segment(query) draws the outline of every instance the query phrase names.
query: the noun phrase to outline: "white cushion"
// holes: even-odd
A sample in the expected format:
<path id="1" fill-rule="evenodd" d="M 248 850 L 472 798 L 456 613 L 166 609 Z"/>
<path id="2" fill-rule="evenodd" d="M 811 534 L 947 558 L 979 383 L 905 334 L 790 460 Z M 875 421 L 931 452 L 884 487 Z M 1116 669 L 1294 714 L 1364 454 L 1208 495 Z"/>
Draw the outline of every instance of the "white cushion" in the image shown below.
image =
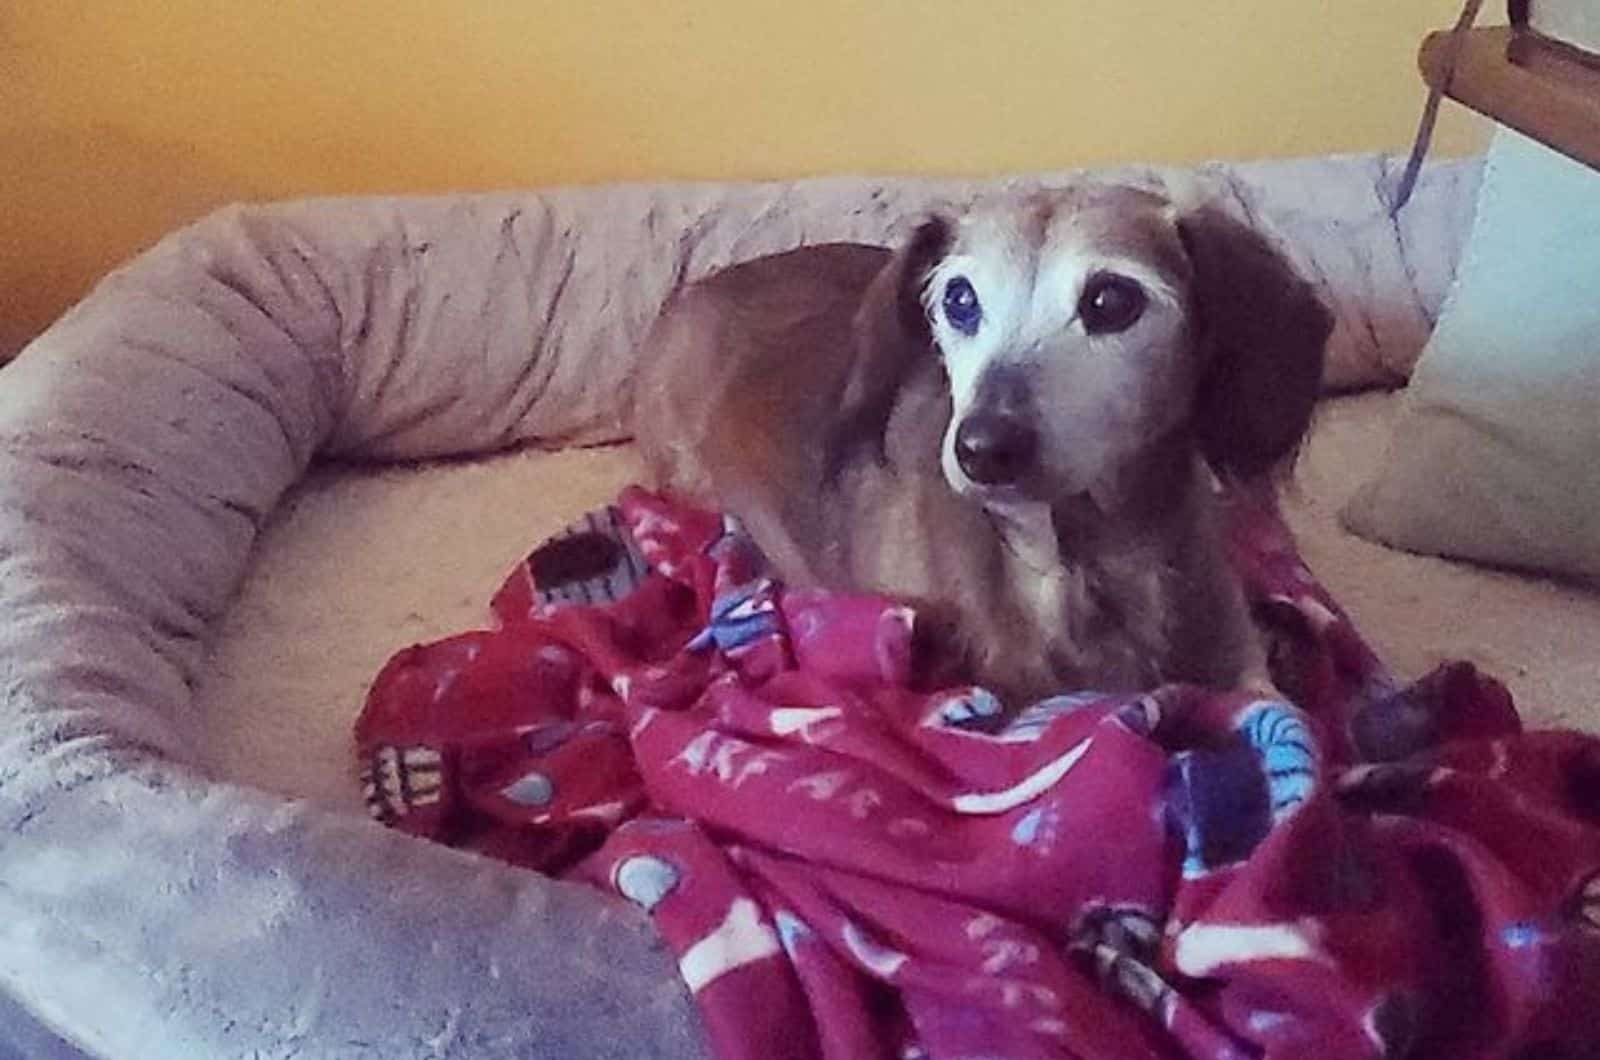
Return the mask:
<path id="1" fill-rule="evenodd" d="M 1600 578 L 1600 174 L 1509 130 L 1501 129 L 1491 145 L 1472 231 L 1446 308 L 1415 370 L 1383 470 L 1349 503 L 1344 515 L 1354 531 L 1404 549 Z"/>

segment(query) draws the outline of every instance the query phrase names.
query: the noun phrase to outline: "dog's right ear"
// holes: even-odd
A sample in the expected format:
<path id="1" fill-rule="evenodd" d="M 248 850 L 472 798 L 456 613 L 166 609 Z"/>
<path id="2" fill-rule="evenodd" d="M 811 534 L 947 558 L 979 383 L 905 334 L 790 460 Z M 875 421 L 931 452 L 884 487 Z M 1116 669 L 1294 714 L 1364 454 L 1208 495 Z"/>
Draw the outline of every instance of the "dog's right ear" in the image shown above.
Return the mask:
<path id="1" fill-rule="evenodd" d="M 881 434 L 898 389 L 907 372 L 919 361 L 932 353 L 933 339 L 922 296 L 929 274 L 949 250 L 954 227 L 946 217 L 933 216 L 918 225 L 907 242 L 892 256 L 867 289 L 853 323 L 854 353 L 841 392 L 838 444 Z"/>

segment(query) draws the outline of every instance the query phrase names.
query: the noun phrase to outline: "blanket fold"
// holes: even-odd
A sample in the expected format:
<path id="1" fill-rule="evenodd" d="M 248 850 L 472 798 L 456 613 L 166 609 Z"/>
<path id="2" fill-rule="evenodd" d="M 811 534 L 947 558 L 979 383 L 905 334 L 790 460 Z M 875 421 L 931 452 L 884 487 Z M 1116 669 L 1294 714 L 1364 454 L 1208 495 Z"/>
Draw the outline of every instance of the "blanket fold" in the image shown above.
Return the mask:
<path id="1" fill-rule="evenodd" d="M 1492 1057 L 1576 1055 L 1600 1042 L 1600 740 L 1568 732 L 1524 733 L 1504 687 L 1461 662 L 1406 687 L 1395 681 L 1301 561 L 1270 497 L 1230 497 L 1233 557 L 1270 644 L 1275 681 L 1294 703 L 1177 685 L 1136 697 L 1075 690 L 1031 704 L 1002 704 L 984 688 L 942 682 L 916 647 L 916 612 L 882 597 L 784 589 L 734 520 L 634 488 L 529 555 L 492 598 L 495 627 L 400 651 L 377 676 L 355 733 L 373 815 L 402 830 L 610 890 L 651 913 L 722 1057 L 1296 1057 Z"/>

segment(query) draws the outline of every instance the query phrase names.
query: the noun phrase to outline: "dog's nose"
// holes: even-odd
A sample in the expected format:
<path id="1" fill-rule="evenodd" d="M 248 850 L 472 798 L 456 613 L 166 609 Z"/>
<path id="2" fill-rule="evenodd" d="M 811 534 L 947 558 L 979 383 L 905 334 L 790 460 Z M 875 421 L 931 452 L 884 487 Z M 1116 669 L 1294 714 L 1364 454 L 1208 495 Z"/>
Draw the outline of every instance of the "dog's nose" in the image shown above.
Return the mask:
<path id="1" fill-rule="evenodd" d="M 965 419 L 958 428 L 955 441 L 955 454 L 960 468 L 973 482 L 983 485 L 1004 485 L 1013 483 L 1031 467 L 1037 454 L 1038 438 L 1033 428 L 1017 417 L 1003 413 L 976 413 Z"/>

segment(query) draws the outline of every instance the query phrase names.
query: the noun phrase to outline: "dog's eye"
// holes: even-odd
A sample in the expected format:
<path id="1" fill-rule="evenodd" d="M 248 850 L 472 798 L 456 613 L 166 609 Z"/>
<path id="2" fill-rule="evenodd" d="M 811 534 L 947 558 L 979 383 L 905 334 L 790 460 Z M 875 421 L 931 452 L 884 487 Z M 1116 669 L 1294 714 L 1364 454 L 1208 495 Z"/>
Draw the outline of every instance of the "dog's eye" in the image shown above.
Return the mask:
<path id="1" fill-rule="evenodd" d="M 1118 332 L 1126 329 L 1139 319 L 1147 305 L 1147 296 L 1139 283 L 1126 277 L 1103 272 L 1091 277 L 1084 290 L 1078 304 L 1078 312 L 1087 332 L 1094 334 Z"/>
<path id="2" fill-rule="evenodd" d="M 975 291 L 971 284 L 965 277 L 958 276 L 949 280 L 945 288 L 942 302 L 945 315 L 951 325 L 959 331 L 969 336 L 975 334 L 982 317 L 982 309 Z"/>

